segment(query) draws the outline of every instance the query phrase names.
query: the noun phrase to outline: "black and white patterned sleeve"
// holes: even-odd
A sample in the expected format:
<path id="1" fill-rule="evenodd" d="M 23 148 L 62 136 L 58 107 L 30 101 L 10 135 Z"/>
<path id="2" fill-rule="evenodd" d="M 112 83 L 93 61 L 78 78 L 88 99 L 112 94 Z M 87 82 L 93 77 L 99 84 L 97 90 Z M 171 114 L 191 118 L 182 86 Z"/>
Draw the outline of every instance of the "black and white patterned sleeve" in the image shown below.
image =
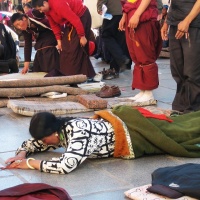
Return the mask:
<path id="1" fill-rule="evenodd" d="M 16 154 L 16 155 L 20 153 L 18 152 L 25 151 L 26 151 L 26 156 L 28 156 L 33 153 L 40 152 L 48 151 L 49 150 L 53 150 L 59 147 L 60 146 L 46 145 L 40 140 L 34 140 L 36 139 L 33 139 L 33 138 L 23 142 L 21 146 L 17 149 Z"/>
<path id="2" fill-rule="evenodd" d="M 63 174 L 66 174 L 70 172 L 76 168 L 94 152 L 96 151 L 100 151 L 102 145 L 104 145 L 104 138 L 109 128 L 103 123 L 85 119 L 79 119 L 81 120 L 75 119 L 77 120 L 73 120 L 73 122 L 69 123 L 67 127 L 66 126 L 68 141 L 68 145 L 65 153 L 59 158 L 53 158 L 52 160 L 48 161 L 42 161 L 40 166 L 40 170 L 43 172 Z"/>

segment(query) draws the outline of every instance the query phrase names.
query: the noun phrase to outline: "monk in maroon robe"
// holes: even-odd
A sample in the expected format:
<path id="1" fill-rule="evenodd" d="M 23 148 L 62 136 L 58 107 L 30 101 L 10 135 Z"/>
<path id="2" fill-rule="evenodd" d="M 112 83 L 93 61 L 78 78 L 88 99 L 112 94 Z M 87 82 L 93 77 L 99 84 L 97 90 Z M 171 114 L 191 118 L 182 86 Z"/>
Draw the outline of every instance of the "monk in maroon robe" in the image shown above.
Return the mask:
<path id="1" fill-rule="evenodd" d="M 158 67 L 156 61 L 158 57 L 162 47 L 162 41 L 160 31 L 160 26 L 157 20 L 158 12 L 156 0 L 126 0 L 122 2 L 123 8 L 123 15 L 119 25 L 119 30 L 125 30 L 126 34 L 126 40 L 130 55 L 132 59 L 135 64 L 133 72 L 133 76 L 132 89 L 138 89 L 141 91 L 135 96 L 131 98 L 137 102 L 141 102 L 148 101 L 154 99 L 152 91 L 157 88 L 159 84 L 158 75 Z"/>

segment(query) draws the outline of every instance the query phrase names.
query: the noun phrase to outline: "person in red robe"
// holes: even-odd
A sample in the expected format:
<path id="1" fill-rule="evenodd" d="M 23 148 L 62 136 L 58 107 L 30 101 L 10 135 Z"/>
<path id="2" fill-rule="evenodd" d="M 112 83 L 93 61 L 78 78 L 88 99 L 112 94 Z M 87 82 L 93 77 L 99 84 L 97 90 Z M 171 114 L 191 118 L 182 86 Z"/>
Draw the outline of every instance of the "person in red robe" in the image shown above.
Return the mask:
<path id="1" fill-rule="evenodd" d="M 162 46 L 162 41 L 160 31 L 160 26 L 157 20 L 158 12 L 156 0 L 122 0 L 123 11 L 123 15 L 119 24 L 119 30 L 125 30 L 126 36 L 126 40 L 130 55 L 132 59 L 135 64 L 133 72 L 133 76 L 132 89 L 138 89 L 140 90 L 139 94 L 135 95 L 132 99 L 138 102 L 142 102 L 150 100 L 154 98 L 152 91 L 157 88 L 159 84 L 158 73 L 158 67 L 156 61 L 160 53 Z"/>
<path id="2" fill-rule="evenodd" d="M 63 74 L 68 75 L 84 74 L 89 78 L 95 77 L 95 72 L 89 57 L 89 40 L 91 28 L 91 16 L 89 11 L 87 7 L 83 4 L 82 0 L 61 0 L 57 1 L 53 0 L 32 0 L 32 6 L 41 12 L 44 12 L 48 18 L 49 21 L 58 43 L 58 48 L 60 51 L 60 69 Z M 65 27 L 62 34 L 61 24 Z"/>

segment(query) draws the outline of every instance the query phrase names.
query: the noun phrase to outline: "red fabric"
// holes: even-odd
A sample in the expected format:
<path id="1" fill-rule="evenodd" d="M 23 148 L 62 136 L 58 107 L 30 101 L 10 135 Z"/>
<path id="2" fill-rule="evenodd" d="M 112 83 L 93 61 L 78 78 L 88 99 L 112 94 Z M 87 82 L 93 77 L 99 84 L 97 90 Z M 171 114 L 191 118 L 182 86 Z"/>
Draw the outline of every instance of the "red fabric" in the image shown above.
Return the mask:
<path id="1" fill-rule="evenodd" d="M 158 67 L 156 63 L 151 64 L 146 66 L 139 66 L 135 65 L 134 67 L 133 74 L 132 89 L 139 88 L 137 89 L 144 90 L 152 90 L 157 88 L 159 84 L 158 71 Z"/>
<path id="2" fill-rule="evenodd" d="M 81 48 L 80 41 L 80 40 L 75 29 L 71 29 L 67 26 L 64 31 L 64 33 L 62 41 L 62 50 L 60 54 L 60 71 L 67 76 L 72 75 L 82 74 L 87 76 L 88 77 L 93 77 L 95 76 L 95 72 L 89 56 L 89 42 L 87 42 L 85 46 Z M 91 27 L 90 15 L 89 10 L 86 10 L 82 17 L 81 18 L 82 23 L 84 26 L 86 40 L 90 41 Z M 70 41 L 69 38 L 69 34 L 70 36 Z"/>
<path id="3" fill-rule="evenodd" d="M 5 20 L 5 21 L 9 21 L 11 19 L 9 17 L 4 14 L 0 13 L 0 21 Z"/>
<path id="4" fill-rule="evenodd" d="M 141 23 L 140 23 L 136 29 L 134 30 L 129 29 L 126 22 L 126 40 L 129 52 L 131 58 L 135 64 L 134 70 L 133 73 L 133 78 L 132 89 L 136 88 L 142 90 L 152 90 L 157 88 L 159 83 L 158 78 L 158 68 L 156 63 L 155 63 L 159 55 L 162 48 L 162 40 L 160 30 L 160 25 L 158 21 L 149 21 Z M 128 13 L 128 19 L 130 19 L 130 15 Z"/>
<path id="5" fill-rule="evenodd" d="M 56 187 L 41 183 L 27 183 L 19 185 L 9 188 L 0 191 L 0 200 L 48 200 L 72 200 L 72 199 L 69 195 L 64 189 L 57 187 Z"/>
<path id="6" fill-rule="evenodd" d="M 49 11 L 45 13 L 48 17 L 49 22 L 57 40 L 60 39 L 61 39 L 61 26 L 59 25 L 63 25 L 67 23 L 68 23 L 72 24 L 75 28 L 79 37 L 84 36 L 85 34 L 83 26 L 81 22 L 80 18 L 83 14 L 85 12 L 86 8 L 83 4 L 82 0 L 59 0 L 59 2 L 54 0 L 48 0 L 49 6 L 50 6 L 50 10 Z"/>
<path id="7" fill-rule="evenodd" d="M 137 109 L 144 117 L 149 118 L 153 118 L 161 120 L 164 120 L 169 122 L 173 122 L 174 121 L 169 118 L 165 116 L 167 115 L 161 114 L 155 114 L 151 112 L 146 109 L 139 107 L 135 107 L 135 109 Z"/>
<path id="8" fill-rule="evenodd" d="M 156 62 L 162 48 L 162 40 L 160 30 L 160 25 L 158 21 L 150 21 L 139 24 L 138 26 L 134 31 L 127 27 L 127 23 L 126 26 L 126 39 L 129 52 L 131 57 L 133 61 L 136 65 L 147 65 Z"/>
<path id="9" fill-rule="evenodd" d="M 147 8 L 142 14 L 140 17 L 140 22 L 143 22 L 151 20 L 157 20 L 158 12 L 156 0 L 151 0 L 151 1 Z M 128 13 L 132 16 L 135 12 L 139 6 L 141 2 L 141 0 L 137 0 L 135 3 L 127 2 L 127 1 L 121 5 L 123 5 L 123 12 Z"/>
<path id="10" fill-rule="evenodd" d="M 95 50 L 95 43 L 93 41 L 89 41 L 89 56 L 93 55 L 93 54 Z"/>

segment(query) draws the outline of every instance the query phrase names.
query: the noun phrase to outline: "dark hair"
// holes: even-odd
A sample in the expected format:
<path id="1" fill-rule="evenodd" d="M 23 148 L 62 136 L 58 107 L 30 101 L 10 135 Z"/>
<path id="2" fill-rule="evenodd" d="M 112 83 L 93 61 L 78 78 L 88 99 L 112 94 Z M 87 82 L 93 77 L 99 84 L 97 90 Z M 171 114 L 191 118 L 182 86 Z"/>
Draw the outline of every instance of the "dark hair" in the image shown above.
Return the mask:
<path id="1" fill-rule="evenodd" d="M 16 11 L 20 11 L 24 13 L 24 10 L 22 5 L 20 4 L 16 6 L 15 9 Z"/>
<path id="2" fill-rule="evenodd" d="M 43 2 L 45 1 L 48 2 L 48 0 L 32 0 L 32 5 L 35 9 L 35 7 L 39 7 L 43 6 Z"/>
<path id="3" fill-rule="evenodd" d="M 26 18 L 28 17 L 24 14 L 19 13 L 15 13 L 11 16 L 10 20 L 12 24 L 16 21 L 18 20 L 22 20 L 23 17 L 27 17 Z"/>
<path id="4" fill-rule="evenodd" d="M 27 3 L 23 5 L 23 8 L 26 7 L 30 8 L 31 10 L 32 6 L 30 3 Z"/>
<path id="5" fill-rule="evenodd" d="M 43 137 L 49 136 L 55 132 L 59 132 L 58 133 L 61 131 L 63 124 L 64 126 L 65 121 L 64 119 L 56 117 L 54 114 L 47 112 L 42 112 L 35 114 L 32 118 L 30 122 L 29 131 L 32 137 L 39 140 L 40 139 L 45 138 Z"/>

